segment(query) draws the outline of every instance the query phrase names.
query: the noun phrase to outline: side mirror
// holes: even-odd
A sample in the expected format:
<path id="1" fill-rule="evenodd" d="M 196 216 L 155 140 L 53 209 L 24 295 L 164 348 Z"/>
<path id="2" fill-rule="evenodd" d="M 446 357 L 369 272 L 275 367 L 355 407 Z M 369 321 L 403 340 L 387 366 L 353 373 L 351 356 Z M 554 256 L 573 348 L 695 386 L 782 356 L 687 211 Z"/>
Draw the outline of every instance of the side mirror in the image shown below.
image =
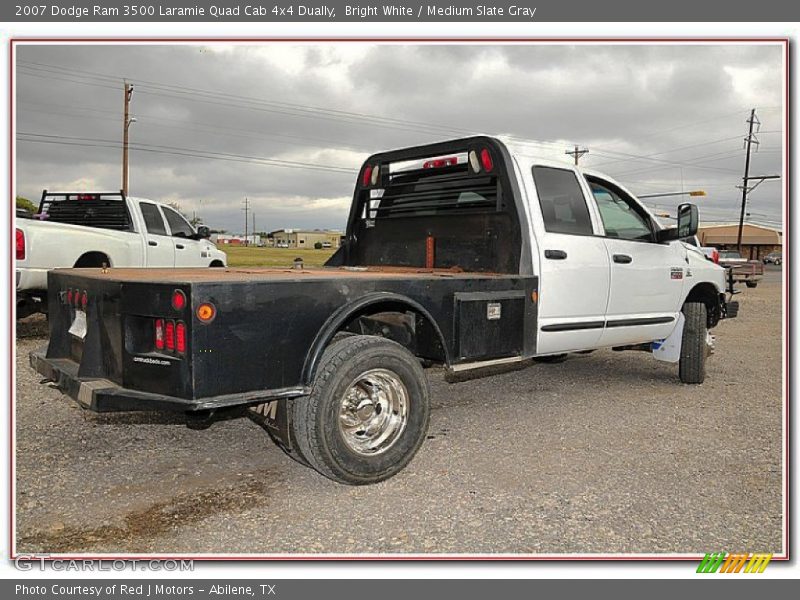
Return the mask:
<path id="1" fill-rule="evenodd" d="M 689 203 L 678 205 L 677 218 L 677 228 L 678 238 L 684 238 L 696 235 L 699 223 L 699 214 L 697 206 Z"/>
<path id="2" fill-rule="evenodd" d="M 206 239 L 210 238 L 211 232 L 210 234 L 210 229 L 206 226 L 199 226 L 197 229 L 197 235 L 198 239 Z"/>

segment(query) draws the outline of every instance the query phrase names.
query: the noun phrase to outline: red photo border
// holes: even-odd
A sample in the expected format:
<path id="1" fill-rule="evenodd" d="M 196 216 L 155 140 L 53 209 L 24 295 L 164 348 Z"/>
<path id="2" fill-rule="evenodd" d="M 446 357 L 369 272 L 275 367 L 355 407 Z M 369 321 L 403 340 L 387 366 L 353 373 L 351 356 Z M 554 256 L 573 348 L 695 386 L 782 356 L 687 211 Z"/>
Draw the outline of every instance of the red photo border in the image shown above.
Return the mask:
<path id="1" fill-rule="evenodd" d="M 760 37 L 746 38 L 728 37 L 710 38 L 674 37 L 654 38 L 536 37 L 512 37 L 498 38 L 464 37 L 443 38 L 425 37 L 293 37 L 286 38 L 232 37 L 197 38 L 190 37 L 10 37 L 8 46 L 9 120 L 9 223 L 12 228 L 15 221 L 15 203 L 11 202 L 14 192 L 14 71 L 15 45 L 46 42 L 79 43 L 178 43 L 182 44 L 240 42 L 263 43 L 381 43 L 403 42 L 425 44 L 430 42 L 523 44 L 574 43 L 642 44 L 647 43 L 782 43 L 784 51 L 784 164 L 782 176 L 784 181 L 784 221 L 783 225 L 784 255 L 790 254 L 791 237 L 788 230 L 791 222 L 789 200 L 790 142 L 790 46 L 788 37 Z M 632 562 L 655 561 L 700 561 L 702 555 L 568 555 L 440 555 L 436 554 L 372 555 L 327 554 L 323 555 L 226 555 L 188 554 L 166 555 L 122 554 L 117 555 L 51 554 L 45 560 L 183 560 L 206 561 L 573 561 L 628 561 Z M 9 243 L 10 309 L 9 322 L 9 555 L 12 560 L 31 555 L 16 553 L 15 528 L 15 405 L 16 400 L 15 359 L 16 328 L 13 308 L 16 290 L 14 285 L 15 255 Z M 784 261 L 784 306 L 785 324 L 783 364 L 784 392 L 784 475 L 783 554 L 773 556 L 772 561 L 790 561 L 790 477 L 789 470 L 790 448 L 790 326 L 790 271 Z"/>

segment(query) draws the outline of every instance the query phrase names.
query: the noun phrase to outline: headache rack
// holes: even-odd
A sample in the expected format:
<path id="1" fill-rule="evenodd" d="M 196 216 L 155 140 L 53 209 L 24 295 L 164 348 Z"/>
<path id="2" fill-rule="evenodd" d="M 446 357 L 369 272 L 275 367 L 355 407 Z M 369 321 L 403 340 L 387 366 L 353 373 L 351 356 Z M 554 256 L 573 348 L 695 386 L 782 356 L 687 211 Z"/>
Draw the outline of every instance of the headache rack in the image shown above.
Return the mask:
<path id="1" fill-rule="evenodd" d="M 41 219 L 54 222 L 98 228 L 122 231 L 129 231 L 133 229 L 124 194 L 120 192 L 50 192 L 43 190 L 38 213 Z"/>
<path id="2" fill-rule="evenodd" d="M 381 176 L 382 187 L 364 190 L 363 204 L 364 208 L 362 217 L 367 219 L 420 216 L 426 216 L 498 211 L 503 209 L 503 195 L 500 180 L 496 173 L 476 173 L 470 168 L 466 152 L 450 156 L 431 157 L 408 163 L 393 163 L 388 165 L 388 172 Z"/>
<path id="3" fill-rule="evenodd" d="M 503 195 L 498 176 L 485 174 L 477 175 L 470 173 L 465 164 L 440 168 L 435 173 L 428 169 L 389 175 L 387 185 L 380 197 L 370 197 L 365 205 L 366 209 L 366 219 L 398 217 L 442 215 L 477 211 L 481 212 L 501 210 Z"/>
<path id="4" fill-rule="evenodd" d="M 499 141 L 483 136 L 468 138 L 396 150 L 372 155 L 364 162 L 359 173 L 344 246 L 330 261 L 330 265 L 458 269 L 470 272 L 519 273 L 522 253 L 522 225 L 524 215 L 516 184 L 509 175 L 513 170 L 510 156 Z"/>

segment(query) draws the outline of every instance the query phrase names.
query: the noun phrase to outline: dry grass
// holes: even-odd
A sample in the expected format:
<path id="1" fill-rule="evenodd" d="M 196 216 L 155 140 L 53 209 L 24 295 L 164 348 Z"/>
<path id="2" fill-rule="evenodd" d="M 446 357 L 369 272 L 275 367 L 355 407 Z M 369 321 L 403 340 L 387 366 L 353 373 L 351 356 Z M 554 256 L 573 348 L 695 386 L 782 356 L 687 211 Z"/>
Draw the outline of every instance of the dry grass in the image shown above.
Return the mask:
<path id="1" fill-rule="evenodd" d="M 219 249 L 226 253 L 228 258 L 228 265 L 232 267 L 278 267 L 291 266 L 295 258 L 301 257 L 305 265 L 310 267 L 323 265 L 326 260 L 333 254 L 334 249 L 294 249 L 255 247 L 235 247 L 219 245 Z"/>

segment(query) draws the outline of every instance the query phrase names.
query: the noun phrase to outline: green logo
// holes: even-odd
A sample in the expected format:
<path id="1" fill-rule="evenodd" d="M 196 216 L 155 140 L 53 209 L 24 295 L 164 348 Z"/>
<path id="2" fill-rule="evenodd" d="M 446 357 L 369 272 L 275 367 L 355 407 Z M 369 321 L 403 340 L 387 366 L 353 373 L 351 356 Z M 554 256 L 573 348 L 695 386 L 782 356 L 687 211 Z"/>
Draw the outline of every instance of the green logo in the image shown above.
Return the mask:
<path id="1" fill-rule="evenodd" d="M 769 553 L 738 553 L 717 552 L 713 553 L 706 553 L 703 559 L 697 568 L 696 573 L 763 573 L 772 558 L 773 554 Z"/>

